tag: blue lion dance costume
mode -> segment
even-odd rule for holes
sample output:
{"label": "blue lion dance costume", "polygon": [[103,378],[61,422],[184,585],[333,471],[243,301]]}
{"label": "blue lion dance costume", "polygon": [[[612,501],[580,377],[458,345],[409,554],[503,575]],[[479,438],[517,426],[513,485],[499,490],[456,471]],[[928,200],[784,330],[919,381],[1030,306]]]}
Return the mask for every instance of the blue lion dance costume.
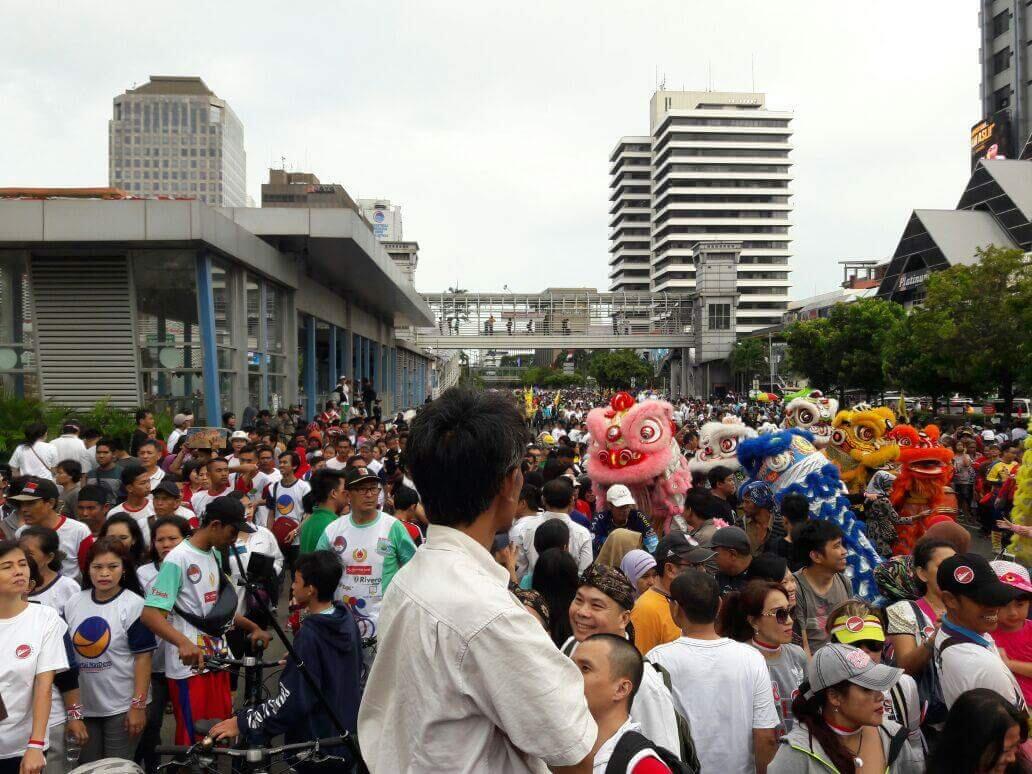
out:
{"label": "blue lion dance costume", "polygon": [[840,479],[838,468],[816,449],[809,432],[792,428],[740,441],[737,452],[738,460],[752,480],[765,482],[773,489],[778,500],[788,493],[800,493],[808,499],[811,519],[824,519],[836,523],[844,533],[843,542],[848,552],[846,575],[850,578],[856,595],[874,604],[883,604],[872,571],[882,560],[851,510]]}

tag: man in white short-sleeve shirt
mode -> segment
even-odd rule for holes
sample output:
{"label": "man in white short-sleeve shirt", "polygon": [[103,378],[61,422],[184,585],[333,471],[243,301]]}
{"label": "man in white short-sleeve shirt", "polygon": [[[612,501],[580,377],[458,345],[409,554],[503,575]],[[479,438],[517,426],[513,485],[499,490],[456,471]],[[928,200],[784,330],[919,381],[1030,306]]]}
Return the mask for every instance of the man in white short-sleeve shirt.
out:
{"label": "man in white short-sleeve shirt", "polygon": [[720,601],[718,584],[712,576],[700,570],[690,569],[678,576],[671,584],[670,593],[675,621],[682,631],[682,637],[654,648],[646,654],[647,660],[664,668],[669,673],[675,708],[689,720],[702,770],[733,774],[752,774],[766,769],[776,751],[776,729],[779,723],[769,672],[763,656],[753,647],[716,635],[715,623]]}
{"label": "man in white short-sleeve shirt", "polygon": [[955,554],[943,560],[937,571],[937,580],[946,611],[942,617],[939,631],[936,635],[933,658],[937,667],[944,700],[948,709],[966,691],[976,687],[992,689],[1019,710],[1025,708],[1024,696],[1013,675],[1004,663],[990,633],[997,628],[998,609],[1026,593],[1000,580],[986,559],[976,554]]}
{"label": "man in white short-sleeve shirt", "polygon": [[430,522],[426,542],[396,574],[383,599],[379,621],[378,648],[359,712],[358,733],[371,774],[418,771],[544,773],[548,767],[589,766],[598,729],[588,709],[578,668],[556,648],[540,623],[508,592],[509,572],[495,562],[489,550],[495,533],[510,527],[524,480],[519,466],[527,440],[524,420],[514,404],[499,394],[452,388],[423,408],[413,422],[406,452]]}
{"label": "man in white short-sleeve shirt", "polygon": [[577,563],[579,572],[583,573],[591,564],[594,558],[592,536],[589,530],[573,521],[569,515],[574,503],[574,489],[568,478],[558,478],[545,484],[542,490],[545,509],[543,513],[525,517],[519,521],[520,529],[516,538],[517,562],[516,568],[518,577],[523,577],[527,572],[532,572],[538,556],[534,546],[534,535],[537,528],[547,520],[558,519],[564,522],[569,529],[570,534],[568,550]]}

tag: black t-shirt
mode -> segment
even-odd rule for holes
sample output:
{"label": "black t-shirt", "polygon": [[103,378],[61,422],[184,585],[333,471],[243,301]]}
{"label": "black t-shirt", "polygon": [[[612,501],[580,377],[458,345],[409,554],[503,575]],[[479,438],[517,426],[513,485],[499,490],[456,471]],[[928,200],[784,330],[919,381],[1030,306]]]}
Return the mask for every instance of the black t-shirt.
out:
{"label": "black t-shirt", "polygon": [[794,573],[803,568],[804,562],[797,560],[794,556],[794,544],[788,541],[785,537],[780,537],[774,545],[774,551],[777,555],[786,559],[789,569]]}
{"label": "black t-shirt", "polygon": [[706,518],[718,518],[722,519],[730,525],[740,525],[736,510],[730,502],[716,495],[710,494],[706,502],[705,511]]}
{"label": "black t-shirt", "polygon": [[722,597],[733,591],[740,591],[745,584],[751,579],[747,570],[735,576],[729,576],[719,571],[715,577]]}
{"label": "black t-shirt", "polygon": [[370,404],[376,399],[376,393],[374,389],[370,388],[365,388],[362,392],[362,398],[365,403]]}
{"label": "black t-shirt", "polygon": [[140,444],[149,439],[148,433],[138,428],[133,433],[131,439],[131,443],[129,452],[131,456],[135,457],[137,455]]}

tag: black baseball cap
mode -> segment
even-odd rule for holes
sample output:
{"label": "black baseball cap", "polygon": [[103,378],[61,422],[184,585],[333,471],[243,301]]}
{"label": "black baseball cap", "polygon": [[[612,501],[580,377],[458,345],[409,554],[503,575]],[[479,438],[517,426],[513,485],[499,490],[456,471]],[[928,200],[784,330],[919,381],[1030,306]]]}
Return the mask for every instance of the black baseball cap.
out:
{"label": "black baseball cap", "polygon": [[715,548],[719,547],[734,550],[740,554],[747,555],[751,554],[751,548],[747,534],[743,529],[733,526],[727,526],[719,529],[714,532],[710,542],[711,547]]}
{"label": "black baseball cap", "polygon": [[166,478],[164,478],[153,488],[151,493],[152,495],[163,494],[176,498],[181,498],[181,493],[176,483]]}
{"label": "black baseball cap", "polygon": [[373,481],[380,483],[379,477],[364,466],[350,466],[345,471],[344,477],[346,489],[351,489],[355,487],[359,484],[368,481]]}
{"label": "black baseball cap", "polygon": [[15,501],[28,502],[43,499],[56,500],[60,496],[56,485],[51,481],[47,479],[33,477],[25,481],[18,493],[10,498]]}
{"label": "black baseball cap", "polygon": [[942,562],[937,571],[937,579],[940,590],[967,597],[982,605],[997,607],[1005,605],[1022,596],[1025,592],[1000,580],[986,559],[975,553],[953,555]]}
{"label": "black baseball cap", "polygon": [[674,530],[659,540],[654,555],[657,565],[661,566],[673,558],[684,561],[694,565],[704,564],[715,556],[715,552],[701,546],[690,538],[682,531]]}
{"label": "black baseball cap", "polygon": [[241,532],[256,533],[256,528],[246,520],[244,508],[242,502],[238,499],[227,496],[220,496],[210,501],[207,505],[204,512],[204,524],[216,520],[225,525],[236,525]]}

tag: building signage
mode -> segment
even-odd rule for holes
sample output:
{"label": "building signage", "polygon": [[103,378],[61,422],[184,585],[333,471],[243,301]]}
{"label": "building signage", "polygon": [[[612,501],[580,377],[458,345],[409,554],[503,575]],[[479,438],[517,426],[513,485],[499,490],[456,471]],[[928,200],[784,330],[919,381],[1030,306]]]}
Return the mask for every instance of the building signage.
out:
{"label": "building signage", "polygon": [[992,116],[981,121],[972,127],[970,140],[971,144],[971,166],[973,170],[979,160],[1003,159],[1011,156],[1009,114],[1005,111],[1001,111]]}
{"label": "building signage", "polygon": [[900,275],[898,282],[897,290],[901,291],[922,285],[925,283],[929,275],[927,268],[919,271],[904,273]]}

